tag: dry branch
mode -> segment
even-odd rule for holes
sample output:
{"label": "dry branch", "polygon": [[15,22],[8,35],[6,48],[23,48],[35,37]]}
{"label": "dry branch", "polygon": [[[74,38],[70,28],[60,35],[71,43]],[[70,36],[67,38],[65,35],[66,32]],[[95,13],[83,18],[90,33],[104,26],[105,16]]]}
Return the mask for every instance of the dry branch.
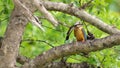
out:
{"label": "dry branch", "polygon": [[41,2],[38,0],[33,0],[34,6],[36,6],[37,9],[44,15],[47,20],[51,22],[54,26],[57,26],[58,24],[57,20],[55,20],[55,19],[50,12],[47,11],[47,10],[42,3],[43,2]]}
{"label": "dry branch", "polygon": [[35,68],[39,68],[44,66],[56,59],[60,58],[60,57],[76,54],[78,54],[82,52],[85,53],[93,52],[94,51],[101,50],[103,49],[112,47],[116,45],[120,44],[119,40],[120,42],[120,34],[115,34],[111,36],[110,36],[100,39],[96,39],[91,41],[89,40],[84,43],[79,42],[75,42],[67,44],[62,45],[51,49],[50,50],[45,52],[42,54],[38,56],[30,62],[25,64],[22,68],[29,68],[27,67]]}
{"label": "dry branch", "polygon": [[14,0],[15,6],[15,8],[19,8],[24,11],[22,12],[23,14],[23,16],[24,14],[26,18],[33,24],[38,27],[43,31],[46,31],[42,28],[41,24],[42,24],[40,20],[39,22],[39,19],[35,16],[33,14],[31,11],[32,10],[30,10],[23,4],[18,0]]}

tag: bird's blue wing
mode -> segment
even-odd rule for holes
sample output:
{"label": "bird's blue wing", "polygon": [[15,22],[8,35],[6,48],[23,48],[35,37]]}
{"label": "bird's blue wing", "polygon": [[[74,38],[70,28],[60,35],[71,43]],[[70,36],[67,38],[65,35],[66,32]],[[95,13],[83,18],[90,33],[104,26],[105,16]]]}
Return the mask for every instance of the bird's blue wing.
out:
{"label": "bird's blue wing", "polygon": [[84,35],[85,40],[87,40],[87,36],[85,31],[82,27],[82,31]]}

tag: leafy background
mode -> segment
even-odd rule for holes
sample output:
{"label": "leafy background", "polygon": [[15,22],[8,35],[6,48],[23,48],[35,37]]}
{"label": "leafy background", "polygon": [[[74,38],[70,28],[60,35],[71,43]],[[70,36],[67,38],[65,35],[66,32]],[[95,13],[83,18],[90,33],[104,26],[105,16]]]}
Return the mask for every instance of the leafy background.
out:
{"label": "leafy background", "polygon": [[[52,48],[51,46],[59,46],[65,43],[65,39],[66,33],[68,29],[68,27],[61,25],[60,25],[57,27],[56,28],[51,25],[48,21],[44,19],[42,15],[38,12],[35,12],[34,14],[39,17],[43,24],[43,26],[45,30],[45,32],[42,31],[38,28],[30,23],[29,22],[24,32],[23,39],[22,43],[21,44],[20,51],[19,51],[21,55],[31,58],[33,58],[38,55],[45,51],[46,51]],[[85,57],[80,55],[73,55],[69,57],[68,58],[67,62],[75,63],[86,62],[87,62],[96,66],[97,68],[97,66],[105,68],[116,68],[120,67],[120,46],[117,46],[110,48],[99,51],[93,52],[90,53],[88,58]],[[120,28],[120,8],[119,0],[94,0],[90,6],[85,9],[88,13],[97,17],[108,24],[118,28],[119,30]],[[8,23],[9,21],[10,15],[14,7],[14,5],[12,1],[10,0],[0,0],[0,36],[4,36],[5,31]],[[75,22],[81,20],[73,16],[59,12],[50,11],[54,16],[56,19],[62,23],[66,24],[69,26],[73,25]],[[105,33],[95,27],[91,25],[86,22],[84,23],[86,23],[89,30],[91,32],[95,35],[96,39],[102,38],[107,36],[109,35]],[[79,7],[84,3],[88,2],[90,0],[52,0],[50,1],[57,2],[63,2],[68,4],[73,3],[74,6]],[[71,34],[69,42],[75,40],[73,33]]]}

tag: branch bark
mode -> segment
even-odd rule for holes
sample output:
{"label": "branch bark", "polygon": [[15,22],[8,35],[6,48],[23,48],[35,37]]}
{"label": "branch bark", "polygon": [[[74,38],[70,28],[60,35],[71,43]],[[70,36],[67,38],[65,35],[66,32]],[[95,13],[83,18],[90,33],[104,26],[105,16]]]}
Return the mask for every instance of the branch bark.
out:
{"label": "branch bark", "polygon": [[15,8],[11,15],[10,19],[10,23],[8,25],[6,30],[5,35],[2,41],[2,45],[0,49],[0,68],[14,68],[14,67],[16,63],[16,58],[18,53],[20,40],[21,40],[25,25],[28,24],[25,22],[27,22],[26,18],[23,18],[25,17],[21,14],[21,10],[19,8]]}
{"label": "branch bark", "polygon": [[[90,67],[94,68],[94,66],[86,62],[78,63],[70,63],[56,62],[51,62],[50,64],[45,67],[46,68],[90,68]],[[18,63],[23,64],[31,60],[23,56],[18,55],[20,56],[17,57],[17,62],[20,62]]]}
{"label": "branch bark", "polygon": [[111,34],[120,33],[120,30],[119,30],[116,28],[112,26],[108,25],[107,24],[96,17],[91,15],[85,11],[81,9],[80,11],[79,8],[72,6],[71,6],[67,4],[54,2],[45,1],[44,3],[43,1],[43,5],[49,10],[59,11],[65,13],[76,16],[77,17],[91,24],[101,30],[109,34]]}
{"label": "branch bark", "polygon": [[37,0],[33,0],[33,2],[36,7],[45,17],[45,18],[53,24],[53,26],[57,26],[58,24],[57,20],[55,20],[55,19],[51,13],[47,11],[47,10],[44,6],[41,1]]}
{"label": "branch bark", "polygon": [[22,10],[23,9],[17,8],[16,5],[10,17],[10,21],[7,27],[4,37],[2,41],[2,44],[0,50],[0,68],[15,68],[16,62],[16,58],[18,54],[19,49],[19,45],[22,37],[25,26],[27,24],[28,20],[26,20],[26,19],[22,13],[22,12],[26,12]]}
{"label": "branch bark", "polygon": [[51,49],[50,50],[45,52],[42,54],[38,56],[34,59],[28,63],[27,63],[21,68],[41,68],[47,65],[54,60],[59,58],[62,57],[75,54],[78,54],[82,52],[85,53],[93,52],[94,51],[101,50],[103,49],[112,47],[116,45],[120,44],[119,40],[120,42],[120,34],[115,34],[111,36],[110,36],[100,39],[96,39],[91,41],[89,40],[84,43],[79,42],[75,42],[67,44],[62,45]]}
{"label": "branch bark", "polygon": [[15,4],[16,8],[19,8],[23,10],[22,14],[32,23],[38,27],[43,31],[44,31],[44,30],[41,25],[41,23],[36,16],[34,16],[32,12],[23,4],[18,0],[13,0]]}

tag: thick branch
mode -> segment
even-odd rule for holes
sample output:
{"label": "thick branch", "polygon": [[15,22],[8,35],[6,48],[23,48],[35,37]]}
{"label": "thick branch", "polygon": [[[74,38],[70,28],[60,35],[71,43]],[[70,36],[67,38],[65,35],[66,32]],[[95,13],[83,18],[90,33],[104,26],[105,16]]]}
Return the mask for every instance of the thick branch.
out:
{"label": "thick branch", "polygon": [[70,14],[71,15],[73,15],[77,17],[82,19],[83,20],[84,20],[89,23],[93,25],[103,31],[109,34],[111,34],[120,33],[120,30],[119,30],[112,26],[108,25],[104,22],[94,16],[91,15],[85,11],[81,9],[80,11],[79,8],[72,6],[62,3],[52,2],[46,1],[48,2],[43,2],[46,8],[49,10],[59,11]]}
{"label": "thick branch", "polygon": [[79,42],[75,42],[59,46],[51,49],[52,50],[47,51],[42,54],[38,56],[30,62],[25,64],[23,67],[23,68],[27,68],[29,67],[34,68],[38,68],[42,67],[46,65],[52,61],[59,58],[64,56],[71,55],[78,53],[79,54],[81,52],[87,53],[95,51],[100,50],[107,48],[113,47],[114,46],[120,44],[119,40],[120,42],[120,34],[116,34],[111,36],[110,36],[100,39],[96,39],[91,41],[89,40],[84,43]]}
{"label": "thick branch", "polygon": [[[88,68],[92,67],[93,68],[92,65],[88,64],[87,62],[77,63],[70,63],[56,62],[51,62],[50,64],[45,67],[46,68]],[[18,63],[23,64],[31,60],[23,56],[18,55],[20,56],[17,57],[17,62],[20,62]]]}

